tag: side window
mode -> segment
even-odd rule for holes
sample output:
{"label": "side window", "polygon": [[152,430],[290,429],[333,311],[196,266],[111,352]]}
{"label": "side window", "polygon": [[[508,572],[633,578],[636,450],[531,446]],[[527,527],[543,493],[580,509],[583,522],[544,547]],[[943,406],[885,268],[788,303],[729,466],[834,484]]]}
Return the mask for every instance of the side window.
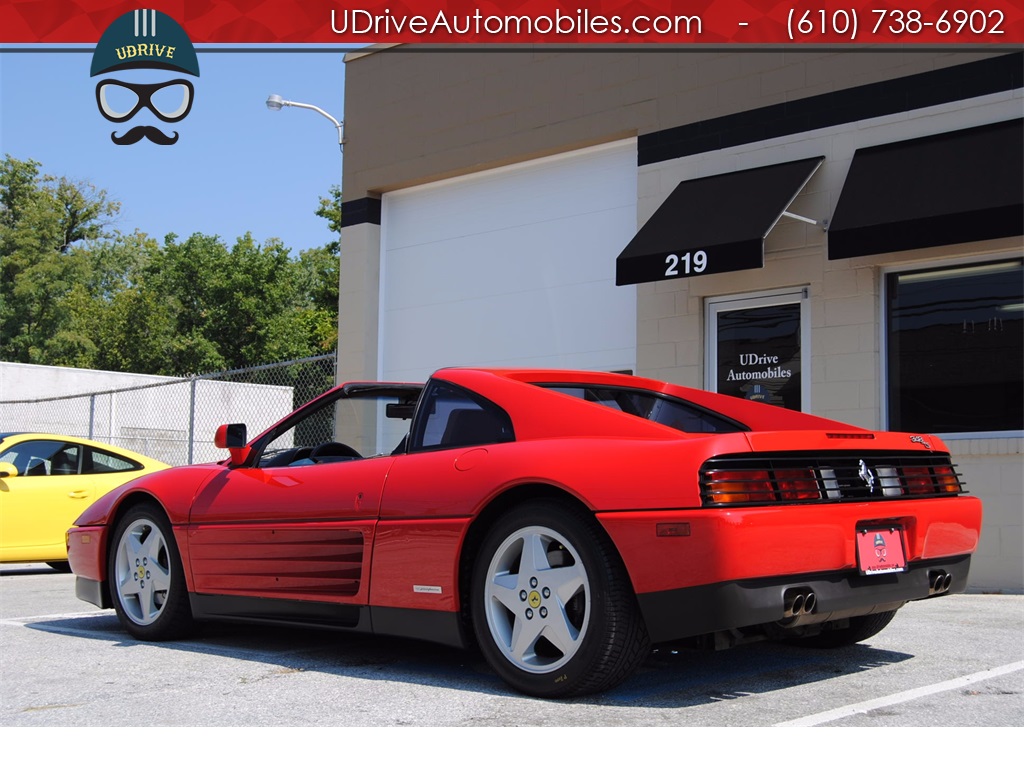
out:
{"label": "side window", "polygon": [[339,463],[392,455],[398,444],[404,452],[405,435],[421,390],[418,385],[362,383],[333,390],[304,406],[278,425],[275,429],[252,443],[260,455],[253,461],[261,468],[308,466]]}
{"label": "side window", "polygon": [[293,422],[286,430],[275,436],[264,448],[258,463],[259,467],[306,466],[337,461],[345,461],[360,457],[356,451],[343,444],[334,442],[338,400],[333,398],[314,410],[304,413],[301,419]]}
{"label": "side window", "polygon": [[77,444],[63,444],[58,451],[51,456],[50,463],[50,475],[74,475],[80,473],[79,462],[81,454],[81,447]]}
{"label": "side window", "polygon": [[77,475],[80,452],[80,447],[75,444],[49,440],[33,440],[21,443],[0,454],[0,461],[12,463],[17,467],[19,476]]}
{"label": "side window", "polygon": [[134,471],[143,468],[139,464],[126,458],[101,450],[92,448],[87,450],[82,470],[82,474],[93,474]]}
{"label": "side window", "polygon": [[433,381],[429,386],[418,409],[413,429],[410,451],[462,447],[513,441],[514,435],[511,420],[505,412],[494,404],[447,383]]}
{"label": "side window", "polygon": [[730,433],[740,431],[744,431],[744,427],[738,423],[714,413],[697,408],[687,403],[658,398],[651,411],[649,418],[653,421],[687,433]]}
{"label": "side window", "polygon": [[646,391],[583,385],[542,385],[553,390],[661,424],[687,433],[724,433],[744,431],[745,427],[737,422],[689,403]]}

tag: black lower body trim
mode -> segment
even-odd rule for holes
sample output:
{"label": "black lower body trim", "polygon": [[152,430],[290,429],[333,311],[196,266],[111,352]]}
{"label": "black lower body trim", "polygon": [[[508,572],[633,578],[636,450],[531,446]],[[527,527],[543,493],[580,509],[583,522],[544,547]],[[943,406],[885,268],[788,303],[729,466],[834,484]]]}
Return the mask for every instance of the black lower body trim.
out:
{"label": "black lower body trim", "polygon": [[454,612],[435,611],[304,601],[189,593],[190,605],[194,618],[201,620],[216,620],[345,630],[359,633],[384,635],[423,640],[460,648],[466,647],[460,615]]}
{"label": "black lower body trim", "polygon": [[716,632],[787,620],[786,591],[801,590],[815,593],[814,615],[805,618],[813,622],[893,610],[907,602],[933,596],[929,573],[940,570],[951,576],[950,588],[942,594],[962,592],[966,589],[971,556],[913,563],[906,572],[863,577],[855,571],[809,574],[737,581],[638,595],[638,601],[652,642],[665,642]]}
{"label": "black lower body trim", "polygon": [[75,593],[77,598],[102,608],[109,608],[113,607],[104,583],[80,576],[76,576],[75,587]]}
{"label": "black lower body trim", "polygon": [[194,618],[201,620],[222,620],[351,630],[359,632],[370,632],[369,612],[366,606],[319,602],[219,595],[209,595],[189,593],[190,603]]}
{"label": "black lower body trim", "polygon": [[426,640],[444,645],[460,648],[466,647],[460,615],[456,612],[433,611],[385,607],[371,607],[373,630],[375,634]]}

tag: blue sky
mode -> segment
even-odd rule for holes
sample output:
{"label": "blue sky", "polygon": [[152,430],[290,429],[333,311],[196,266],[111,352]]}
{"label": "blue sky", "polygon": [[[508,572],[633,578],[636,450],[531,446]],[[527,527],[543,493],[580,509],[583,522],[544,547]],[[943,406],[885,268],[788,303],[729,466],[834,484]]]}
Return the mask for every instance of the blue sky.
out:
{"label": "blue sky", "polygon": [[[171,231],[182,239],[195,232],[219,236],[229,244],[249,230],[259,241],[278,236],[297,255],[299,250],[324,244],[335,236],[315,213],[319,198],[341,180],[342,158],[334,126],[324,117],[307,109],[287,108],[275,113],[265,107],[266,96],[274,92],[289,100],[314,104],[343,121],[344,68],[342,51],[207,51],[197,48],[201,76],[194,79],[195,99],[191,112],[180,123],[166,124],[154,119],[142,122],[181,134],[177,144],[162,147],[145,140],[129,146],[116,146],[109,137],[115,129],[119,135],[142,118],[119,124],[106,121],[98,110],[94,89],[101,77],[90,78],[91,47],[79,52],[57,52],[43,48],[24,53],[0,50],[0,153],[42,162],[42,172],[90,182],[123,204],[117,228],[128,233],[137,229],[161,240]],[[120,79],[156,82],[179,76],[146,69]]]}

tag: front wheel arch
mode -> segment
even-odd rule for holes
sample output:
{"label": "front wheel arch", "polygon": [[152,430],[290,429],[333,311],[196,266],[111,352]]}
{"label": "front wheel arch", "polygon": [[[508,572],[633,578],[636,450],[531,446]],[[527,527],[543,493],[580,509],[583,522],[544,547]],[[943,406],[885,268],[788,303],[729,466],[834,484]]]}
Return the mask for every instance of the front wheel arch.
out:
{"label": "front wheel arch", "polygon": [[160,506],[151,501],[138,501],[118,514],[108,539],[105,565],[108,595],[123,628],[136,639],[155,641],[175,639],[189,635],[194,625],[183,564],[169,519]]}

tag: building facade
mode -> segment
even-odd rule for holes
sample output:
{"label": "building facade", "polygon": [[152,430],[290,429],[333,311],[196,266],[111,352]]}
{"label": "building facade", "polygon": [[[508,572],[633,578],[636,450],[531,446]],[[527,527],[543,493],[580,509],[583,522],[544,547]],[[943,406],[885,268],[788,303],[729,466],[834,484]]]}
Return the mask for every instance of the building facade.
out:
{"label": "building facade", "polygon": [[521,365],[621,370],[782,405],[866,427],[942,436],[975,494],[984,499],[986,519],[970,587],[980,591],[1024,592],[1024,481],[1022,477],[1024,188],[1024,53],[984,50],[499,49],[449,50],[397,46],[349,55],[346,64],[339,379],[420,379],[446,365]]}

